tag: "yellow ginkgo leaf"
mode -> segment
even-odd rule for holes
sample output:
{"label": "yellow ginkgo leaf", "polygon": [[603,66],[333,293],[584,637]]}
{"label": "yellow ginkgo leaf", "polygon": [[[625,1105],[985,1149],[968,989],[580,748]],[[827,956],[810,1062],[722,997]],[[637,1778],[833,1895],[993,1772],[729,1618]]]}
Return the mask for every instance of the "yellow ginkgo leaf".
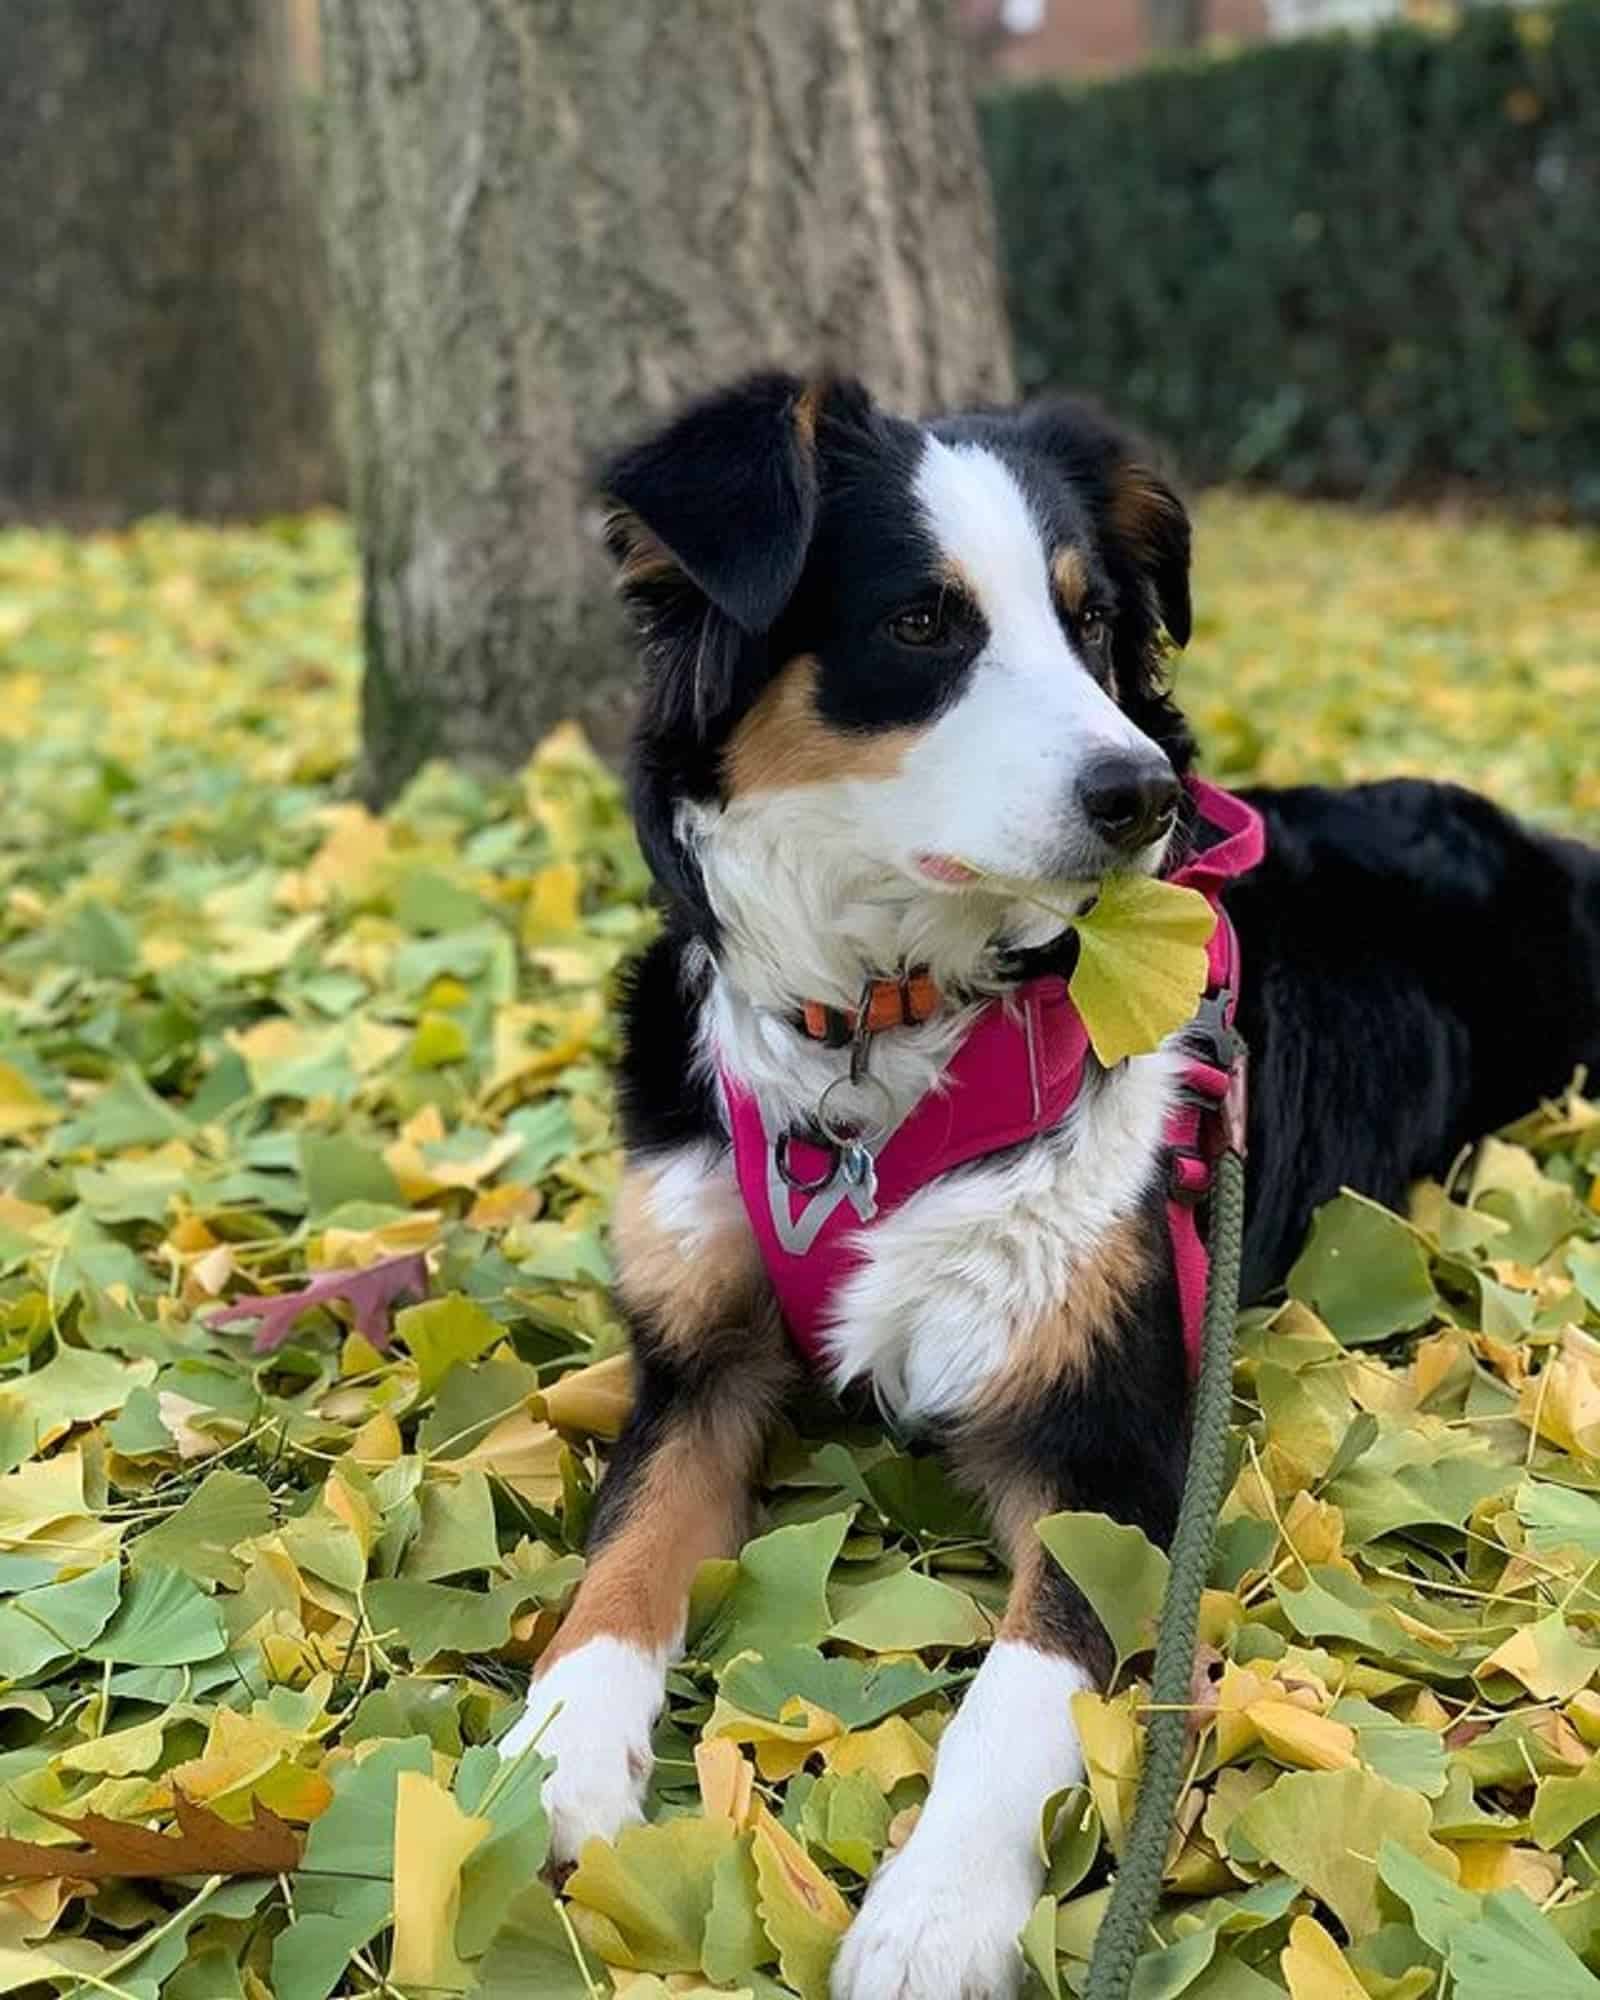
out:
{"label": "yellow ginkgo leaf", "polygon": [[706,1818],[723,1820],[736,1831],[743,1831],[751,1819],[754,1806],[754,1770],[731,1739],[704,1740],[695,1746],[694,1759]]}
{"label": "yellow ginkgo leaf", "polygon": [[1460,1862],[1460,1887],[1483,1894],[1513,1888],[1521,1889],[1536,1906],[1542,1906],[1561,1881],[1563,1870],[1560,1858],[1533,1847],[1497,1841],[1462,1840],[1449,1844]]}
{"label": "yellow ginkgo leaf", "polygon": [[1350,1968],[1335,1940],[1313,1917],[1297,1917],[1290,1928],[1289,1941],[1280,1954],[1280,1963],[1292,2000],[1368,2000],[1366,1992]]}
{"label": "yellow ginkgo leaf", "polygon": [[543,1410],[548,1421],[562,1429],[609,1440],[617,1438],[633,1403],[632,1357],[625,1351],[557,1378],[542,1391]]}
{"label": "yellow ginkgo leaf", "polygon": [[568,859],[548,864],[529,879],[527,900],[523,910],[522,932],[524,943],[531,946],[545,943],[553,937],[565,936],[579,929],[582,872],[576,860]]}
{"label": "yellow ginkgo leaf", "polygon": [[797,1695],[784,1703],[776,1720],[741,1710],[719,1699],[705,1730],[708,1737],[752,1746],[761,1776],[769,1781],[784,1781],[799,1771],[819,1747],[844,1735],[840,1718]]}
{"label": "yellow ginkgo leaf", "polygon": [[454,1938],[460,1903],[462,1864],[492,1829],[489,1820],[466,1814],[430,1774],[404,1769],[397,1775],[394,1829],[394,1940],[389,1974],[399,1985],[460,1991],[469,1983],[456,1953]]}
{"label": "yellow ginkgo leaf", "polygon": [[468,1451],[452,1462],[459,1467],[478,1466],[533,1506],[548,1508],[558,1504],[562,1494],[561,1460],[564,1447],[560,1436],[549,1424],[535,1418],[529,1409],[518,1410],[499,1421]]}
{"label": "yellow ginkgo leaf", "polygon": [[1565,1700],[1592,1681],[1600,1666],[1600,1650],[1585,1645],[1558,1609],[1516,1631],[1483,1661],[1477,1672],[1479,1678],[1498,1672],[1513,1676],[1538,1700]]}
{"label": "yellow ginkgo leaf", "polygon": [[786,1982],[808,2000],[826,2000],[829,1968],[840,1938],[850,1922],[850,1909],[835,1886],[788,1831],[763,1807],[754,1825],[753,1854],[759,1887],[758,1906],[763,1926],[779,1954],[780,1970]]}
{"label": "yellow ginkgo leaf", "polygon": [[1269,1697],[1251,1703],[1244,1711],[1246,1718],[1254,1725],[1267,1749],[1282,1762],[1304,1770],[1336,1770],[1356,1764],[1356,1733],[1346,1725],[1284,1699]]}
{"label": "yellow ginkgo leaf", "polygon": [[1069,988],[1100,1062],[1108,1066],[1154,1049],[1193,1017],[1207,982],[1207,946],[1217,921],[1210,905],[1198,892],[1142,876],[1120,875],[1107,878],[1093,907],[1075,921],[1080,955]]}
{"label": "yellow ginkgo leaf", "polygon": [[403,1440],[397,1423],[391,1414],[380,1410],[359,1426],[351,1437],[347,1450],[353,1461],[364,1466],[392,1464],[402,1455]]}
{"label": "yellow ginkgo leaf", "polygon": [[891,1716],[875,1726],[842,1734],[823,1746],[822,1755],[829,1769],[842,1776],[864,1773],[886,1794],[900,1781],[909,1777],[931,1778],[935,1749],[905,1716]]}
{"label": "yellow ginkgo leaf", "polygon": [[1072,1696],[1072,1715],[1084,1753],[1087,1781],[1113,1851],[1120,1857],[1126,1833],[1132,1819],[1143,1760],[1144,1733],[1136,1718],[1137,1690],[1133,1689],[1111,1699],[1087,1692]]}
{"label": "yellow ginkgo leaf", "polygon": [[62,1117],[62,1112],[43,1097],[13,1065],[0,1061],[0,1137],[9,1137],[51,1125]]}
{"label": "yellow ginkgo leaf", "polygon": [[1215,911],[1200,892],[1132,873],[1107,876],[1089,908],[1077,914],[1054,899],[1049,885],[995,874],[962,862],[975,880],[1059,917],[1077,933],[1079,950],[1069,989],[1100,1062],[1109,1067],[1130,1056],[1150,1052],[1193,1018],[1206,985],[1209,943],[1216,924]]}

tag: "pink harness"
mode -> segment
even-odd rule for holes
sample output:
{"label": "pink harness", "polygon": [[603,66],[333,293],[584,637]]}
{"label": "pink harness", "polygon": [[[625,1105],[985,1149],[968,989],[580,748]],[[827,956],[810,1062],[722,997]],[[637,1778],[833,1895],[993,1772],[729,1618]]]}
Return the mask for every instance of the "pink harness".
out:
{"label": "pink harness", "polygon": [[[865,1232],[935,1179],[966,1162],[1036,1137],[1061,1122],[1078,1097],[1090,1048],[1087,1032],[1060,975],[1044,975],[983,1007],[934,1087],[921,1098],[874,1152],[875,1208],[861,1201],[835,1148],[790,1135],[769,1135],[755,1098],[723,1072],[740,1192],[793,1342],[813,1370],[826,1367],[830,1308],[845,1278],[863,1261]],[[1167,1216],[1190,1375],[1198,1368],[1209,1260],[1195,1210],[1209,1189],[1227,1103],[1241,1124],[1243,1073],[1232,1028],[1241,974],[1238,939],[1219,898],[1224,885],[1258,865],[1265,848],[1264,824],[1251,806],[1221,789],[1192,777],[1187,783],[1197,816],[1217,837],[1168,878],[1203,894],[1218,914],[1210,944],[1207,988],[1189,1035],[1208,1046],[1187,1061],[1180,1096],[1164,1128],[1171,1161]]]}

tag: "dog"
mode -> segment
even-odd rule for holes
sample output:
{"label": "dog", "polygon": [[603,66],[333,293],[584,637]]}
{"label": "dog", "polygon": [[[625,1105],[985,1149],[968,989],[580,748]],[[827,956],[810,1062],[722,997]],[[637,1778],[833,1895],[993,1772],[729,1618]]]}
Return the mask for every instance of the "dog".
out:
{"label": "dog", "polygon": [[[609,543],[645,660],[630,796],[665,923],[627,982],[620,1101],[626,1156],[614,1227],[619,1297],[633,1333],[637,1400],[596,1498],[586,1575],[503,1750],[540,1736],[556,1860],[639,1817],[658,1711],[697,1564],[738,1549],[769,1426],[806,1371],[783,1320],[731,1143],[735,1102],[755,1109],[759,1133],[851,1158],[852,1132],[893,1128],[930,1100],[972,1025],[1072,967],[1075,916],[1113,870],[1171,875],[1196,848],[1195,744],[1167,682],[1168,656],[1190,638],[1190,519],[1145,449],[1090,405],[1065,399],[913,422],[885,412],[858,383],[762,373],[698,403],[608,467]],[[1014,1993],[1022,1975],[1016,1940],[1042,1886],[1036,1834],[1043,1800],[1083,1775],[1069,1699],[1109,1675],[1112,1649],[1083,1597],[1043,1555],[1031,1525],[1057,1508],[1095,1509],[1168,1542],[1182,1485],[1189,1381],[1171,1236],[1168,1129],[1192,1045],[1182,1034],[1106,1069],[1089,1055],[1063,1118],[938,1175],[859,1232],[827,1301],[814,1363],[835,1390],[864,1383],[896,1423],[935,1440],[986,1505],[1014,1576],[1004,1621],[940,1746],[930,1796],[908,1841],[874,1878],[833,1970],[835,2000],[971,2000]],[[1347,1185],[1394,1205],[1412,1182],[1600,1061],[1600,854],[1522,825],[1464,789],[1406,781],[1246,793],[1265,831],[1265,858],[1221,895],[1243,953],[1236,1021],[1251,1055],[1246,1300],[1280,1285],[1316,1207]],[[881,989],[902,998],[889,1026],[868,1020]],[[856,1092],[853,1120],[818,1111]]]}

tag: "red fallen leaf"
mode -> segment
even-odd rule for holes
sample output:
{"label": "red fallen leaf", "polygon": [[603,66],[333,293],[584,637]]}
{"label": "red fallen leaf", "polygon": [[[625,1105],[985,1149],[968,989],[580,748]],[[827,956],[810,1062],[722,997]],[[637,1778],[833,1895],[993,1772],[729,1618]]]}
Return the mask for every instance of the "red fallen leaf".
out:
{"label": "red fallen leaf", "polygon": [[385,1350],[389,1341],[393,1308],[401,1298],[425,1299],[429,1293],[429,1272],[422,1252],[401,1255],[358,1269],[328,1271],[312,1279],[294,1291],[278,1294],[249,1294],[203,1313],[203,1323],[213,1328],[245,1321],[258,1322],[252,1351],[259,1354],[274,1351],[288,1338],[295,1320],[313,1306],[339,1301],[350,1306],[356,1330],[376,1348]]}
{"label": "red fallen leaf", "polygon": [[174,1809],[179,1831],[174,1835],[90,1812],[76,1818],[43,1811],[38,1815],[88,1841],[86,1847],[60,1847],[0,1836],[0,1879],[123,1879],[207,1875],[249,1876],[288,1873],[300,1865],[302,1836],[257,1800],[252,1801],[253,1821],[250,1826],[236,1826],[175,1790]]}
{"label": "red fallen leaf", "polygon": [[1491,1720],[1459,1722],[1444,1733],[1444,1743],[1446,1748],[1453,1751],[1463,1749],[1490,1730],[1493,1725]]}

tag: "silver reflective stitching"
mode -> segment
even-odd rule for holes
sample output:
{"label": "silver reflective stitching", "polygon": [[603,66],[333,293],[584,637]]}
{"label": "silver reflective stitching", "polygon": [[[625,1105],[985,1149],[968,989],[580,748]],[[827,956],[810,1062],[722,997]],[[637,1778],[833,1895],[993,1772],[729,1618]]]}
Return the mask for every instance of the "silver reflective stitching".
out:
{"label": "silver reflective stitching", "polygon": [[802,1256],[809,1252],[826,1223],[850,1191],[836,1171],[828,1186],[807,1198],[797,1219],[791,1211],[791,1190],[778,1171],[775,1147],[769,1142],[765,1144],[767,1189],[770,1213],[779,1244],[789,1255]]}

